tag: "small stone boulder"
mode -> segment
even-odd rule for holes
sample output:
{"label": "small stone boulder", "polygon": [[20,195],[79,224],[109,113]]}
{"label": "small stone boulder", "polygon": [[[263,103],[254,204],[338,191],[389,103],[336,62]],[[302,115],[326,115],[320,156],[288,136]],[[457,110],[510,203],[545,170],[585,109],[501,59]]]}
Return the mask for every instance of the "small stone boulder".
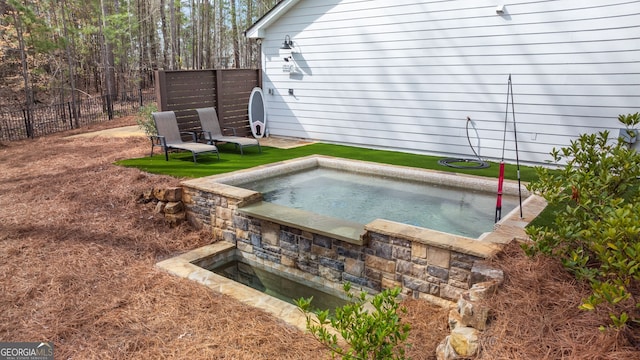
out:
{"label": "small stone boulder", "polygon": [[493,281],[500,285],[504,282],[504,274],[502,270],[496,269],[489,266],[479,262],[475,262],[471,270],[470,285],[483,282]]}
{"label": "small stone boulder", "polygon": [[167,203],[163,201],[159,201],[156,205],[154,211],[155,213],[159,214],[163,214],[165,210],[166,205]]}
{"label": "small stone boulder", "polygon": [[457,309],[452,309],[449,311],[448,318],[448,325],[450,330],[452,330],[459,326],[466,326],[462,324],[462,317],[458,311]]}
{"label": "small stone boulder", "polygon": [[186,213],[184,212],[178,212],[180,213],[171,214],[165,213],[165,221],[171,226],[176,226],[180,224],[186,220]]}
{"label": "small stone boulder", "polygon": [[145,204],[155,200],[153,193],[153,188],[150,188],[145,190],[144,189],[143,193],[138,196],[137,202],[139,203],[143,203]]}
{"label": "small stone boulder", "polygon": [[153,191],[153,196],[159,201],[167,201],[166,196],[166,189],[162,188],[154,188]]}
{"label": "small stone boulder", "polygon": [[460,359],[460,358],[453,348],[450,343],[450,336],[448,336],[436,347],[436,360],[451,360]]}
{"label": "small stone boulder", "polygon": [[452,331],[449,339],[449,343],[458,356],[465,358],[472,357],[477,355],[479,347],[479,330],[469,327],[458,327]]}
{"label": "small stone boulder", "polygon": [[166,201],[171,202],[178,202],[182,201],[182,188],[180,187],[170,187],[165,190],[165,195]]}
{"label": "small stone boulder", "polygon": [[489,281],[487,282],[483,282],[474,284],[468,291],[468,296],[470,300],[475,302],[487,299],[490,296],[496,293],[498,289],[499,284],[494,281]]}
{"label": "small stone boulder", "polygon": [[461,318],[460,324],[464,326],[469,326],[479,330],[484,330],[486,329],[489,311],[488,307],[479,304],[470,300],[467,292],[460,297],[458,304],[458,312]]}
{"label": "small stone boulder", "polygon": [[184,209],[184,204],[180,201],[178,202],[168,202],[164,208],[164,213],[167,214],[176,214],[183,211]]}

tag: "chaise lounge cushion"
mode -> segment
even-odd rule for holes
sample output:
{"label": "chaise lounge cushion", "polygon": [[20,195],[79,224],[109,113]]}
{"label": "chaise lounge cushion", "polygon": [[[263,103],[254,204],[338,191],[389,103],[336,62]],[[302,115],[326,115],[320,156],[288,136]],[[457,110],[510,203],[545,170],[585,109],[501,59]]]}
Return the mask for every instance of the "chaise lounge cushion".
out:
{"label": "chaise lounge cushion", "polygon": [[197,154],[210,152],[211,153],[216,153],[219,160],[219,155],[217,147],[211,144],[196,143],[194,137],[194,142],[183,142],[178,126],[176,117],[173,111],[152,112],[152,114],[158,134],[157,138],[160,140],[160,144],[163,148],[165,152],[165,157],[168,162],[168,150],[173,149],[184,150],[192,152],[194,164],[196,161]]}
{"label": "chaise lounge cushion", "polygon": [[[233,143],[240,148],[241,154],[243,154],[243,147],[258,146],[260,153],[261,151],[259,142],[257,139],[253,138],[234,136],[226,136],[223,134],[220,126],[215,108],[211,107],[203,108],[196,109],[200,120],[203,139],[212,144],[219,142]],[[232,129],[235,133],[235,129]]]}

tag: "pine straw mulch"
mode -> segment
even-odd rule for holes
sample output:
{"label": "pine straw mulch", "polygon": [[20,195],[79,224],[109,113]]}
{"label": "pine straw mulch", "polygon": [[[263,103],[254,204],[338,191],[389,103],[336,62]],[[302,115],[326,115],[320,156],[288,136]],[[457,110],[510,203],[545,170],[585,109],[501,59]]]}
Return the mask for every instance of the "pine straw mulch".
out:
{"label": "pine straw mulch", "polygon": [[[113,165],[115,160],[149,155],[149,144],[146,138],[62,138],[73,133],[134,124],[133,118],[125,118],[82,129],[36,139],[0,144],[0,331],[0,341],[54,341],[56,359],[157,359],[325,359],[329,354],[310,335],[288,325],[270,315],[190,281],[169,275],[154,268],[155,262],[211,242],[210,236],[187,225],[171,228],[153,212],[152,205],[137,204],[136,199],[147,188],[179,185],[180,179],[149,174]],[[446,334],[446,311],[417,300],[407,300],[407,319],[412,325],[410,356],[415,359],[433,359],[435,346]]]}
{"label": "pine straw mulch", "polygon": [[584,284],[577,283],[574,277],[563,268],[559,261],[542,256],[528,258],[516,242],[505,248],[504,252],[491,261],[493,266],[503,269],[506,275],[504,284],[496,294],[487,300],[492,316],[489,329],[484,333],[481,341],[483,349],[480,359],[570,359],[590,360],[601,359],[640,359],[640,327],[628,328],[620,331],[610,329],[603,332],[597,328],[610,323],[607,311],[586,312],[578,309],[582,299],[587,298],[590,293],[590,288]]}
{"label": "pine straw mulch", "polygon": [[[166,274],[154,268],[155,262],[211,242],[210,235],[183,225],[172,229],[153,213],[152,204],[142,205],[135,201],[145,188],[179,185],[180,179],[149,174],[113,165],[115,160],[148,155],[149,145],[145,138],[86,138],[64,139],[69,134],[135,124],[133,118],[125,118],[62,134],[0,145],[0,341],[54,341],[57,359],[127,359],[150,358],[183,359],[324,359],[329,355],[311,336],[285,324],[277,318],[192,282]],[[627,334],[600,333],[596,327],[606,321],[606,314],[580,312],[576,307],[589,290],[575,283],[557,263],[545,258],[527,259],[517,247],[510,247],[507,252],[492,261],[506,272],[506,281],[497,296],[490,299],[493,315],[490,329],[484,334],[482,359],[640,359],[640,351],[631,347]],[[436,344],[448,334],[446,321],[447,311],[416,300],[405,300],[408,312],[404,317],[412,326],[409,355],[414,359],[433,359]]]}

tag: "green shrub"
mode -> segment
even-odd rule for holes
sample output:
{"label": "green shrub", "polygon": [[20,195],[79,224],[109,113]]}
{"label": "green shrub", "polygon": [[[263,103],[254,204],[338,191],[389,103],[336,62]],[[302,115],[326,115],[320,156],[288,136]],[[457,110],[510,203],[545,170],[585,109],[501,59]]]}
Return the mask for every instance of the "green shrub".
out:
{"label": "green shrub", "polygon": [[[541,167],[537,169],[539,179],[529,185],[529,189],[540,194],[557,210],[553,226],[531,226],[526,230],[534,241],[533,245],[524,245],[525,250],[530,255],[538,252],[559,258],[565,267],[579,279],[588,281],[593,292],[579,307],[584,310],[594,310],[600,306],[607,308],[614,327],[623,328],[630,321],[640,325],[640,179],[640,155],[620,139],[611,139],[607,130],[596,134],[583,134],[567,147],[552,151],[553,160],[556,164],[565,163],[560,172]],[[640,123],[640,114],[619,115],[618,121],[625,126],[631,136],[636,136],[632,130]]]}
{"label": "green shrub", "polygon": [[157,131],[154,120],[153,121],[152,113],[157,111],[157,107],[154,103],[149,105],[146,105],[141,107],[138,112],[138,116],[136,122],[140,128],[140,129],[144,131],[147,136],[153,136],[157,135]]}
{"label": "green shrub", "polygon": [[[296,300],[297,306],[305,314],[307,330],[321,343],[331,350],[333,359],[337,355],[346,360],[385,359],[405,359],[405,343],[410,330],[410,325],[402,323],[398,313],[407,311],[397,301],[401,288],[387,289],[376,295],[369,301],[373,308],[372,312],[366,311],[367,299],[367,292],[362,292],[357,296],[352,292],[350,283],[344,283],[344,289],[350,301],[347,305],[335,310],[335,316],[330,316],[329,310],[317,311],[314,318],[310,310],[312,298]],[[333,332],[331,328],[335,329],[341,336],[344,342]],[[343,347],[345,342],[347,346]]]}

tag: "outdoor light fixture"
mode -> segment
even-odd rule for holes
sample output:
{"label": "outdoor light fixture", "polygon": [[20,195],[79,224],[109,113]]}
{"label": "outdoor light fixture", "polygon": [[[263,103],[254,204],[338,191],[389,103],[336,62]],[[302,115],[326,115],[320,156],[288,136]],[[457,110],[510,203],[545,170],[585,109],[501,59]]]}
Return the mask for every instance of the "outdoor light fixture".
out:
{"label": "outdoor light fixture", "polygon": [[294,45],[289,35],[286,35],[283,43],[279,50],[279,53],[285,63],[282,68],[284,73],[294,74],[298,74],[298,69],[295,62],[293,55],[294,51]]}
{"label": "outdoor light fixture", "polygon": [[505,12],[505,5],[503,4],[501,4],[496,7],[496,13],[500,15],[503,15]]}
{"label": "outdoor light fixture", "polygon": [[289,35],[286,35],[283,43],[279,50],[279,53],[285,62],[289,62],[293,60],[293,55],[292,57],[293,49],[293,41],[291,40]]}
{"label": "outdoor light fixture", "polygon": [[291,40],[289,35],[286,35],[284,40],[283,44],[280,49],[283,50],[292,50],[293,45],[293,41]]}

